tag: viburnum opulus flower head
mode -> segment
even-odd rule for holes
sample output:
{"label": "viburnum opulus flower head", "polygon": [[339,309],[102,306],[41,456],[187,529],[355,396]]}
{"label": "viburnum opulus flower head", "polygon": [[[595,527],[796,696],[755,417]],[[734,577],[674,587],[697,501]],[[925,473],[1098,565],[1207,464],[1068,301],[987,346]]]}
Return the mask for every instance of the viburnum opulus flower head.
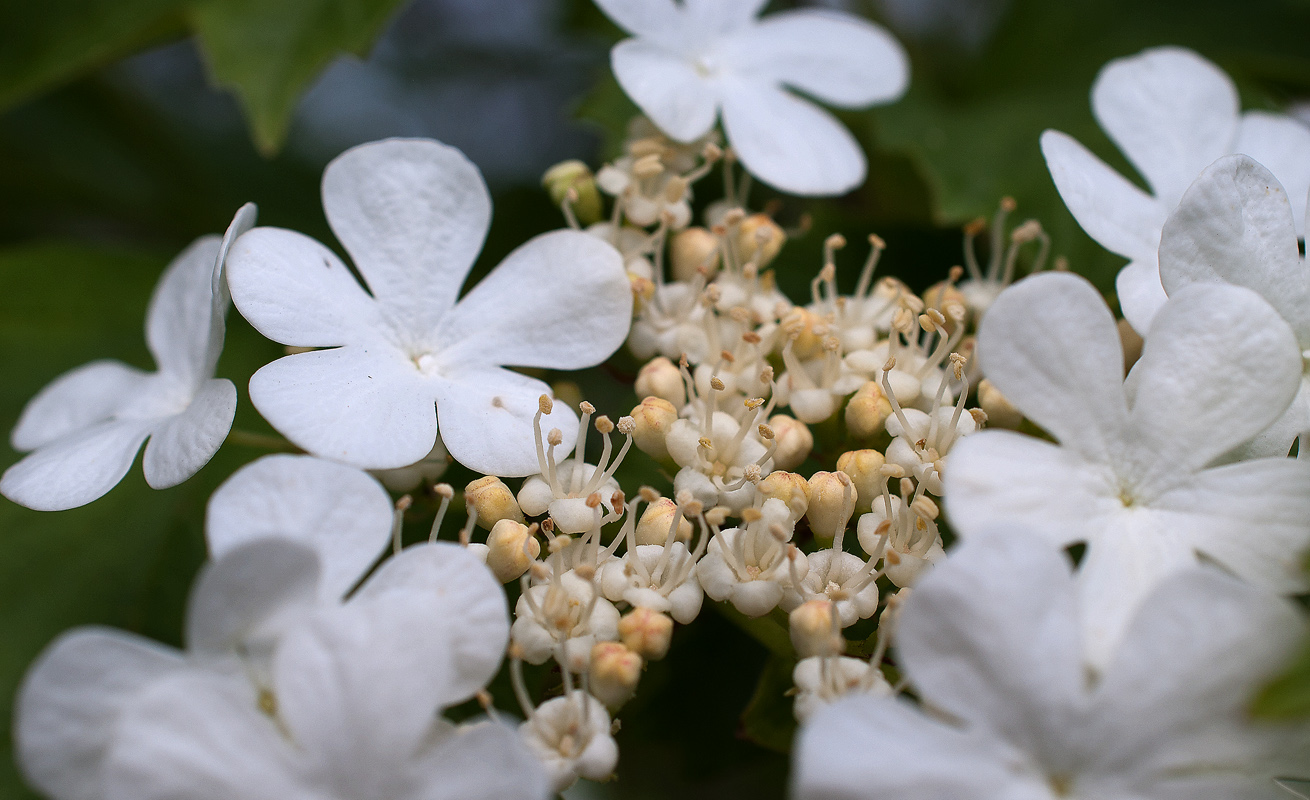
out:
{"label": "viburnum opulus flower head", "polygon": [[786,192],[805,195],[841,195],[864,182],[867,165],[861,147],[846,128],[823,109],[788,90],[794,89],[837,107],[860,108],[895,100],[904,93],[908,80],[908,62],[902,47],[883,28],[851,15],[813,9],[796,10],[756,19],[764,0],[596,0],[603,12],[634,37],[618,43],[611,53],[613,72],[623,89],[661,130],[677,141],[690,142],[710,132],[721,114],[728,141],[746,168],[760,180]]}
{"label": "viburnum opulus flower head", "polygon": [[1125,317],[1140,334],[1146,334],[1152,318],[1165,301],[1157,258],[1162,226],[1187,189],[1205,167],[1226,154],[1245,153],[1271,169],[1286,186],[1300,226],[1310,185],[1310,127],[1291,117],[1259,111],[1241,113],[1237,88],[1221,69],[1192,51],[1175,47],[1161,47],[1109,62],[1101,71],[1092,89],[1092,109],[1099,123],[1149,185],[1150,194],[1133,185],[1070,136],[1050,129],[1041,136],[1041,147],[1055,184],[1071,213],[1087,233],[1107,249],[1130,260],[1119,274],[1115,287]]}
{"label": "viburnum opulus flower head", "polygon": [[984,373],[1027,417],[1054,437],[1057,443],[1004,430],[983,430],[956,443],[944,478],[946,511],[954,530],[966,540],[979,531],[1011,522],[1026,523],[1062,546],[1084,541],[1088,548],[1077,575],[1092,662],[1105,664],[1143,598],[1168,575],[1205,559],[1274,591],[1294,591],[1302,585],[1300,557],[1310,539],[1310,463],[1277,456],[1215,466],[1216,459],[1260,433],[1284,413],[1301,384],[1301,356],[1293,333],[1270,305],[1249,289],[1219,284],[1193,285],[1178,290],[1156,316],[1140,357],[1125,381],[1121,344],[1114,319],[1099,293],[1085,279],[1066,273],[1046,273],[1027,278],[1002,293],[980,326],[978,353]]}
{"label": "viburnum opulus flower head", "polygon": [[1274,798],[1287,795],[1274,783],[1298,738],[1291,729],[1251,725],[1245,710],[1252,692],[1283,664],[1305,627],[1289,604],[1209,567],[1192,566],[1160,583],[1132,619],[1120,647],[1100,677],[1089,681],[1079,628],[1088,613],[1067,559],[1050,539],[1020,529],[997,529],[964,544],[922,580],[905,602],[896,626],[897,664],[922,703],[918,708],[902,697],[853,694],[816,710],[804,723],[795,751],[794,796],[800,800],[1130,800],[1149,798]]}
{"label": "viburnum opulus flower head", "polygon": [[[289,439],[314,454],[371,469],[399,468],[422,460],[432,451],[438,432],[452,457],[476,471],[504,476],[528,475],[538,470],[532,422],[547,384],[509,370],[505,366],[578,369],[600,363],[623,342],[629,327],[633,300],[619,251],[599,239],[577,231],[546,232],[518,248],[461,299],[458,292],[481,248],[491,217],[490,196],[477,168],[458,151],[435,141],[394,139],[362,145],[339,156],[325,170],[321,192],[327,220],[368,287],[364,289],[334,252],[301,233],[260,227],[239,238],[229,259],[229,278],[236,307],[261,333],[283,344],[324,349],[288,356],[263,367],[250,380],[251,401]],[[572,442],[578,421],[561,403],[545,423]]]}
{"label": "viburnum opulus flower head", "polygon": [[151,374],[112,360],[97,360],[60,376],[29,401],[11,435],[11,445],[18,451],[33,451],[0,477],[0,492],[13,501],[40,511],[66,510],[92,502],[111,490],[126,474],[142,444],[148,440],[142,464],[148,485],[160,490],[181,483],[201,469],[221,446],[231,427],[238,399],[232,381],[213,377],[223,345],[228,298],[222,266],[231,242],[254,224],[256,208],[248,203],[239,210],[224,237],[208,236],[196,240],[169,265],[157,285],[147,311],[145,339],[159,370]]}

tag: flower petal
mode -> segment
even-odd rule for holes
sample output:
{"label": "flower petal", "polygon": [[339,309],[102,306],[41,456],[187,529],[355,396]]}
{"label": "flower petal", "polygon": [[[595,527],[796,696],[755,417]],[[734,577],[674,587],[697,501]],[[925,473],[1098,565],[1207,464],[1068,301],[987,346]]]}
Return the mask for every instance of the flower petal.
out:
{"label": "flower petal", "polygon": [[258,709],[255,688],[242,676],[232,676],[210,671],[189,670],[157,681],[140,693],[122,715],[114,745],[105,760],[104,800],[228,800],[239,797],[243,800],[322,800],[322,792],[298,776],[298,755],[277,730],[275,721]]}
{"label": "flower petal", "polygon": [[[532,420],[538,409],[540,395],[553,395],[549,386],[541,381],[502,369],[460,372],[439,387],[437,409],[442,439],[452,458],[474,471],[504,477],[520,477],[540,472]],[[578,418],[562,403],[556,402],[550,415],[542,419],[541,428],[544,437],[553,427],[561,430],[565,446],[555,450],[557,458],[563,458],[571,450],[577,434]]]}
{"label": "flower petal", "polygon": [[1263,296],[1293,327],[1299,338],[1310,345],[1310,271],[1300,254],[1292,210],[1287,194],[1270,171],[1246,155],[1224,157],[1207,168],[1189,189],[1164,228],[1160,250],[1161,278],[1170,294],[1191,283],[1227,283],[1248,287]]}
{"label": "flower petal", "polygon": [[1119,255],[1153,266],[1168,208],[1124,178],[1073,138],[1059,131],[1047,130],[1040,136],[1040,147],[1053,180],[1064,202],[1083,230],[1105,248]]}
{"label": "flower petal", "polygon": [[163,489],[182,483],[204,467],[223,444],[231,428],[237,405],[236,387],[227,379],[215,378],[206,381],[184,411],[165,420],[152,431],[143,459],[143,467],[147,482],[152,488]]}
{"label": "flower petal", "polygon": [[280,432],[297,445],[314,454],[369,469],[383,469],[407,466],[423,458],[432,448],[436,438],[436,416],[433,406],[434,391],[431,385],[400,352],[384,344],[345,347],[288,356],[264,366],[250,379],[250,398],[258,410]]}
{"label": "flower petal", "polygon": [[541,763],[529,750],[513,727],[493,721],[485,721],[456,727],[424,753],[416,767],[415,785],[421,788],[403,800],[540,800],[550,796],[550,783]]}
{"label": "flower petal", "polygon": [[393,512],[390,497],[376,479],[361,470],[309,456],[279,454],[262,457],[238,470],[212,494],[206,512],[206,536],[211,556],[218,558],[247,543],[272,536],[308,545],[317,552],[323,569],[317,592],[324,601],[338,601],[357,584],[390,543]]}
{"label": "flower petal", "polygon": [[1168,297],[1161,282],[1160,271],[1155,255],[1148,260],[1134,260],[1122,268],[1116,278],[1116,294],[1124,317],[1140,336],[1144,336],[1149,330],[1154,317],[1164,305]]}
{"label": "flower petal", "polygon": [[14,729],[17,760],[26,779],[45,794],[65,800],[102,800],[101,766],[114,735],[118,717],[139,690],[168,673],[185,668],[181,654],[137,636],[109,629],[78,628],[64,634],[50,645],[30,668],[17,696]]}
{"label": "flower petal", "polygon": [[69,435],[33,452],[6,470],[0,480],[0,493],[17,503],[39,511],[58,511],[82,506],[103,496],[121,480],[131,466],[139,449],[151,431],[153,421],[107,421]]}
{"label": "flower petal", "polygon": [[1229,153],[1236,137],[1239,107],[1236,89],[1224,71],[1192,51],[1175,47],[1160,47],[1146,50],[1137,55],[1112,61],[1101,70],[1092,89],[1092,105],[1099,124],[1145,178],[1166,208],[1173,207],[1196,176],[1219,156]]}
{"label": "flower petal", "polygon": [[435,339],[442,364],[481,367],[502,365],[562,369],[579,369],[592,366],[609,357],[626,340],[632,317],[632,289],[620,254],[614,247],[596,237],[576,231],[564,230],[539,235],[514,250],[503,262],[472,289],[441,322]]}
{"label": "flower petal", "polygon": [[221,237],[211,235],[197,239],[169,264],[155,288],[147,311],[146,324],[147,344],[162,373],[177,377],[187,385],[197,387],[211,376],[211,340],[214,306],[212,290],[221,243]]}
{"label": "flower petal", "polygon": [[727,137],[745,168],[762,181],[780,190],[797,195],[822,196],[844,194],[864,183],[866,175],[866,162],[861,147],[850,132],[833,116],[816,105],[763,81],[737,79],[725,88],[723,98],[723,123]]}
{"label": "flower petal", "polygon": [[338,156],[325,169],[322,186],[323,204],[329,224],[390,319],[413,336],[425,335],[455,302],[464,279],[482,247],[491,220],[491,198],[479,170],[459,150],[430,139],[391,139],[359,145]]}
{"label": "flower petal", "polygon": [[731,35],[721,46],[720,53],[734,72],[790,86],[827,103],[846,108],[861,108],[894,100],[904,94],[909,78],[909,62],[904,50],[894,37],[883,28],[853,15],[817,9],[802,9],[772,15]]}
{"label": "flower petal", "polygon": [[463,701],[490,682],[502,663],[509,634],[509,619],[504,592],[486,565],[463,547],[448,541],[409,547],[382,564],[351,600],[351,604],[367,604],[395,599],[431,608],[426,625],[441,627],[440,652],[427,655],[427,659],[446,659],[451,665],[446,683],[436,701],[442,707]]}
{"label": "flower petal", "polygon": [[985,375],[1023,414],[1053,435],[1062,444],[1089,460],[1107,462],[1124,439],[1127,410],[1121,386],[1124,374],[1122,350],[1114,319],[1101,296],[1086,279],[1067,273],[1043,273],[1028,277],[1001,293],[983,319],[978,336],[978,354]]}
{"label": "flower petal", "polygon": [[11,445],[18,451],[30,451],[94,424],[105,421],[124,405],[138,395],[149,376],[145,372],[116,361],[100,360],[83,365],[63,374],[47,385],[27,403],[11,435]]}
{"label": "flower petal", "polygon": [[817,711],[800,730],[794,757],[793,796],[800,800],[860,800],[873,797],[906,800],[941,800],[945,798],[970,798],[974,800],[1044,800],[1052,795],[1046,786],[1011,769],[1016,753],[984,733],[962,731],[924,714],[903,699],[856,694],[839,699]]}
{"label": "flower petal", "polygon": [[226,275],[226,259],[236,240],[254,227],[257,217],[257,206],[248,202],[238,209],[222,238],[211,279],[211,311],[205,361],[201,374],[206,377],[213,377],[225,340],[226,317],[231,297]]}
{"label": "flower petal", "polygon": [[944,500],[952,527],[964,538],[1007,523],[1019,524],[1047,536],[1058,546],[1094,539],[1104,525],[1106,515],[1121,505],[1115,497],[1110,472],[1086,463],[1067,450],[1037,438],[1001,430],[986,430],[960,440],[951,450],[945,476]]}
{"label": "flower petal", "polygon": [[619,43],[611,50],[611,65],[616,79],[627,94],[662,131],[678,141],[690,142],[709,132],[716,120],[718,108],[717,96],[707,79],[698,74],[691,62],[677,52],[643,39],[629,39]]}
{"label": "flower petal", "polygon": [[1177,289],[1156,317],[1132,374],[1136,389],[1130,418],[1133,431],[1126,454],[1134,487],[1147,501],[1234,447],[1266,429],[1285,412],[1301,385],[1301,353],[1290,328],[1260,296],[1248,289],[1222,284],[1196,284]]}
{"label": "flower petal", "polygon": [[987,730],[1045,763],[1071,748],[1070,735],[1077,727],[1084,677],[1075,588],[1068,559],[1046,536],[1011,526],[999,526],[975,536],[954,550],[916,585],[897,621],[896,642],[904,671],[926,701],[978,729]]}
{"label": "flower petal", "polygon": [[1289,116],[1259,111],[1251,111],[1242,115],[1239,125],[1237,141],[1232,152],[1249,155],[1272,173],[1285,189],[1292,208],[1294,222],[1299,236],[1305,237],[1304,223],[1307,209],[1307,194],[1310,190],[1310,127],[1304,122]]}
{"label": "flower petal", "polygon": [[747,25],[753,21],[769,0],[682,0],[687,29],[712,35],[725,34]]}
{"label": "flower petal", "polygon": [[187,607],[186,638],[188,651],[203,660],[220,660],[256,649],[266,654],[287,621],[315,607],[318,599],[319,562],[313,550],[305,545],[283,539],[271,538],[249,542],[235,548],[205,565],[195,582]]}
{"label": "flower petal", "polygon": [[308,236],[289,230],[263,227],[251,230],[235,242],[226,261],[227,279],[236,308],[261,334],[279,343],[303,347],[322,347],[364,342],[376,338],[381,322],[376,302],[367,294],[349,270],[331,250]]}

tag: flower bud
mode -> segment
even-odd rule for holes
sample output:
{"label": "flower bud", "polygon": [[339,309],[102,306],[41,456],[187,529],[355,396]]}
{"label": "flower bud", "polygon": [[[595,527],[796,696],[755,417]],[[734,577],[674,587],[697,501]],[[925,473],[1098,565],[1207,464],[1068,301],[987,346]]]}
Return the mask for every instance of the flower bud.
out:
{"label": "flower bud", "polygon": [[465,488],[464,495],[466,507],[477,512],[477,524],[485,529],[489,529],[502,520],[511,520],[518,523],[524,523],[524,516],[514,495],[498,476],[485,476],[469,483]]}
{"label": "flower bud", "polygon": [[814,536],[829,540],[835,537],[837,533],[845,528],[854,511],[856,499],[856,493],[850,477],[843,472],[833,472],[817,471],[809,480],[809,503],[806,515]]}
{"label": "flower bud", "polygon": [[1024,415],[987,380],[983,379],[979,382],[978,391],[978,401],[986,415],[987,420],[992,427],[1011,429],[1018,429]]}
{"label": "flower bud", "polygon": [[892,408],[881,386],[876,381],[866,381],[848,402],[845,412],[847,430],[851,437],[859,439],[871,439],[883,431],[886,421],[892,414]]}
{"label": "flower bud", "polygon": [[542,184],[548,191],[553,202],[557,205],[562,205],[572,189],[572,209],[580,225],[589,225],[601,219],[603,215],[601,200],[594,175],[586,164],[577,160],[568,160],[550,167],[543,176]]}
{"label": "flower bud", "polygon": [[643,665],[642,658],[622,644],[615,642],[598,642],[591,650],[589,667],[590,693],[612,710],[616,709],[632,697],[639,681]]}
{"label": "flower bud", "polygon": [[533,534],[533,529],[510,519],[502,519],[493,526],[487,538],[487,548],[486,563],[496,577],[504,584],[521,577],[529,568],[540,553],[540,544]]}
{"label": "flower bud", "polygon": [[638,397],[656,397],[667,401],[677,409],[686,404],[686,389],[681,372],[671,360],[663,356],[657,356],[641,368],[635,382],[635,389]]}
{"label": "flower bud", "polygon": [[861,513],[869,512],[875,499],[881,496],[881,490],[884,480],[880,471],[885,462],[885,458],[882,453],[869,449],[844,452],[839,456],[836,463],[837,469],[850,477],[855,488],[857,496],[856,503],[856,510]]}
{"label": "flower bud", "polygon": [[659,660],[665,657],[670,645],[674,621],[666,614],[642,607],[637,607],[621,617],[618,624],[619,637],[625,647],[649,661]]}
{"label": "flower bud", "polygon": [[[789,336],[793,336],[792,345],[794,353],[802,362],[823,354],[823,343],[828,323],[803,307],[796,307],[788,311],[781,321],[782,326]],[[823,333],[815,332],[817,326]]]}
{"label": "flower bud", "polygon": [[717,236],[703,227],[689,227],[673,236],[670,246],[670,257],[673,280],[688,282],[694,280],[702,270],[712,274],[718,268],[720,243]]}
{"label": "flower bud", "polygon": [[743,219],[737,229],[736,245],[739,257],[743,262],[753,261],[758,268],[763,268],[775,258],[786,240],[785,232],[771,217],[762,213],[755,213]]}
{"label": "flower bud", "polygon": [[784,414],[776,414],[769,419],[768,425],[774,431],[777,448],[773,456],[774,466],[780,470],[790,470],[801,465],[809,455],[814,445],[814,438],[807,425],[792,417]]}
{"label": "flower bud", "polygon": [[669,454],[665,440],[670,428],[678,417],[677,410],[672,403],[659,397],[646,397],[630,414],[635,424],[633,439],[638,448],[657,460],[668,460]]}
{"label": "flower bud", "polygon": [[[926,307],[945,311],[948,305],[957,306],[961,308],[967,307],[967,302],[962,292],[950,281],[941,281],[928,288],[922,295],[922,299]],[[948,330],[953,330],[955,320],[951,313],[944,313]]]}
{"label": "flower bud", "polygon": [[790,612],[789,617],[790,638],[799,658],[805,658],[815,656],[833,656],[841,654],[845,648],[845,641],[835,620],[835,610],[831,601],[817,598],[801,604]]}
{"label": "flower bud", "polygon": [[777,499],[786,504],[796,520],[806,512],[809,503],[810,489],[807,480],[799,474],[779,470],[771,473],[756,485],[757,494],[762,500]]}
{"label": "flower bud", "polygon": [[[677,511],[677,504],[670,498],[660,498],[647,506],[635,528],[635,537],[638,545],[664,545]],[[693,529],[691,523],[683,517],[679,522],[675,540],[689,543],[692,537]]]}

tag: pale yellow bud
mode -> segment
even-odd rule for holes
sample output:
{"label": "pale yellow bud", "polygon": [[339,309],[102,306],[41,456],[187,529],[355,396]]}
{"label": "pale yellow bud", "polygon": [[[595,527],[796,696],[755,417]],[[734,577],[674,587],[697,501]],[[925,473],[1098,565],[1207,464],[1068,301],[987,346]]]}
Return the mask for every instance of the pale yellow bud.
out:
{"label": "pale yellow bud", "polygon": [[736,243],[738,255],[742,262],[753,261],[759,268],[763,268],[777,256],[786,239],[786,235],[782,228],[767,214],[757,213],[743,219],[737,229]]}
{"label": "pale yellow bud", "polygon": [[669,455],[665,442],[669,429],[678,417],[677,410],[672,403],[662,398],[652,396],[644,399],[632,412],[631,416],[635,424],[633,439],[639,449],[658,460],[667,460]]}
{"label": "pale yellow bud", "polygon": [[866,513],[870,511],[875,500],[880,497],[883,480],[881,469],[886,461],[884,455],[876,450],[863,449],[845,452],[839,456],[836,463],[837,469],[850,477],[857,493],[856,510],[860,513]]}
{"label": "pale yellow bud", "polygon": [[805,515],[815,536],[831,540],[837,533],[845,528],[855,510],[856,494],[851,479],[843,472],[818,471],[809,479],[809,504]]}
{"label": "pale yellow bud", "polygon": [[663,399],[672,404],[677,409],[686,404],[686,388],[681,372],[671,360],[663,356],[657,356],[641,368],[635,382],[635,390],[639,397],[655,397]]}
{"label": "pale yellow bud", "polygon": [[892,414],[892,407],[881,386],[876,381],[867,381],[852,396],[845,410],[845,419],[849,435],[853,438],[867,440],[875,437],[885,430],[886,421]]}
{"label": "pale yellow bud", "polygon": [[503,584],[518,579],[529,569],[540,552],[540,544],[529,527],[509,519],[502,519],[494,525],[487,538],[487,565]]}
{"label": "pale yellow bud", "polygon": [[711,274],[718,269],[720,257],[720,244],[717,236],[703,227],[689,227],[673,236],[669,251],[672,275],[675,280],[689,282],[695,279],[702,270]]}
{"label": "pale yellow bud", "polygon": [[802,658],[817,656],[833,656],[841,654],[845,648],[845,640],[834,621],[835,610],[831,601],[824,599],[815,599],[803,603],[790,612],[789,619],[790,638],[798,656]]}
{"label": "pale yellow bud", "polygon": [[619,642],[598,642],[591,650],[589,669],[589,692],[607,706],[611,711],[619,707],[632,697],[640,680],[643,664],[641,657]]}
{"label": "pale yellow bud", "polygon": [[769,418],[768,426],[773,430],[777,448],[773,456],[774,466],[780,470],[791,470],[801,465],[809,455],[814,445],[814,437],[806,424],[790,416],[783,414],[777,414]]}
{"label": "pale yellow bud", "polygon": [[[647,506],[636,526],[635,537],[638,545],[664,545],[677,511],[677,504],[670,498],[660,498]],[[693,529],[691,523],[683,517],[678,524],[676,540],[689,543],[692,537]]]}
{"label": "pale yellow bud", "polygon": [[619,635],[623,645],[649,661],[659,660],[665,657],[670,645],[673,627],[673,621],[668,615],[642,607],[637,607],[621,617],[618,627]]}
{"label": "pale yellow bud", "polygon": [[510,520],[520,523],[524,522],[524,516],[513,493],[498,476],[485,476],[469,483],[464,490],[464,497],[467,508],[477,511],[477,524],[484,529],[490,529],[501,520]]}
{"label": "pale yellow bud", "polygon": [[988,423],[993,427],[1012,429],[1017,429],[1023,418],[1023,414],[987,380],[983,378],[978,387],[978,398],[979,404],[985,413]]}
{"label": "pale yellow bud", "polygon": [[599,221],[603,215],[602,202],[593,173],[585,163],[577,160],[568,160],[555,165],[547,170],[543,177],[542,182],[556,205],[562,205],[566,198],[571,200],[573,212],[576,216],[579,223],[585,226]]}
{"label": "pale yellow bud", "polygon": [[797,519],[806,512],[809,503],[810,489],[808,481],[799,474],[779,470],[768,475],[756,485],[757,493],[762,500],[777,499],[785,503]]}
{"label": "pale yellow bud", "polygon": [[[781,325],[789,336],[794,336],[792,343],[793,353],[802,360],[807,360],[823,353],[823,339],[826,334],[827,324],[803,307],[794,307],[782,318]],[[816,326],[824,332],[820,333],[816,332]]]}

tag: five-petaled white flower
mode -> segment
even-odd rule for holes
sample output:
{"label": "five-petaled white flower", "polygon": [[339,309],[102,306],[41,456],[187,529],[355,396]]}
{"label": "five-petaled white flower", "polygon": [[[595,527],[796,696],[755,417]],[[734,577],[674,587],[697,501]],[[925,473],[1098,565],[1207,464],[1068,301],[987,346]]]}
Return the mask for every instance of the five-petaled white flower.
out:
{"label": "five-petaled white flower", "polygon": [[1287,186],[1294,208],[1303,215],[1310,185],[1310,127],[1289,116],[1257,111],[1241,113],[1236,87],[1223,71],[1194,52],[1176,47],[1161,47],[1109,62],[1101,71],[1092,89],[1092,109],[1100,125],[1149,184],[1150,194],[1133,185],[1070,136],[1052,129],[1043,133],[1040,145],[1057,188],[1073,216],[1090,236],[1107,249],[1130,260],[1118,275],[1116,289],[1126,319],[1143,336],[1165,299],[1157,259],[1162,226],[1187,189],[1205,167],[1226,154],[1247,153],[1271,169]]}
{"label": "five-petaled white flower", "polygon": [[[456,726],[441,718],[440,711],[470,698],[497,672],[509,628],[503,594],[487,569],[457,544],[437,543],[412,547],[384,564],[345,605],[323,605],[276,628],[266,672],[222,668],[120,632],[80,629],[60,638],[34,665],[20,693],[17,728],[18,757],[28,779],[57,800],[228,800],[355,800],[364,797],[428,800],[475,798],[546,798],[547,774],[511,727],[493,722]],[[210,572],[224,571],[226,604],[193,601],[188,637],[191,651],[222,645],[278,615],[240,613],[257,609],[276,613],[289,586],[313,603],[318,563],[310,547],[277,537],[246,544],[219,561]]]}
{"label": "five-petaled white flower", "polygon": [[146,340],[159,371],[150,374],[114,360],[98,360],[63,374],[29,401],[10,437],[16,451],[34,451],[5,471],[0,481],[0,493],[27,507],[48,512],[81,506],[100,498],[121,481],[147,438],[143,467],[148,485],[161,490],[186,481],[210,460],[226,438],[236,412],[237,392],[230,380],[213,377],[223,345],[228,297],[221,266],[231,242],[254,224],[256,208],[247,203],[237,213],[224,237],[208,236],[196,240],[169,265],[156,287],[146,315]]}
{"label": "five-petaled white flower", "polygon": [[1100,678],[1089,681],[1079,635],[1081,595],[1063,553],[1031,532],[1001,530],[964,544],[922,581],[906,601],[896,629],[898,664],[924,704],[918,709],[905,699],[855,694],[816,710],[801,730],[795,757],[794,796],[801,800],[941,800],[1139,800],[1143,798],[1272,798],[1287,796],[1273,782],[1289,756],[1285,729],[1247,725],[1245,707],[1253,691],[1286,659],[1304,627],[1290,606],[1213,568],[1193,567],[1162,582],[1133,620],[1115,657]]}
{"label": "five-petaled white flower", "polygon": [[[520,246],[461,299],[459,291],[481,247],[490,222],[490,196],[477,168],[458,151],[435,141],[394,139],[354,147],[327,165],[321,193],[329,224],[367,284],[367,292],[332,251],[303,234],[276,228],[255,228],[234,243],[228,267],[235,306],[263,335],[289,346],[331,348],[288,356],[263,367],[250,379],[251,400],[272,425],[298,445],[315,454],[370,469],[398,468],[420,461],[432,452],[440,419],[441,438],[452,457],[476,471],[504,476],[528,475],[538,470],[532,420],[547,384],[509,370],[505,366],[578,369],[599,363],[622,344],[630,324],[632,296],[620,254],[602,240],[574,230],[545,233]],[[545,423],[572,442],[578,421],[561,402]]]}
{"label": "five-petaled white flower", "polygon": [[1121,345],[1112,315],[1097,291],[1085,279],[1066,273],[1034,275],[1004,291],[981,324],[977,349],[984,373],[1028,418],[1051,434],[1058,444],[1008,431],[984,430],[955,444],[945,479],[945,508],[956,531],[966,539],[981,529],[1010,521],[1027,523],[1063,546],[1082,541],[1088,546],[1078,575],[1092,662],[1104,665],[1141,600],[1163,577],[1205,558],[1270,589],[1290,592],[1301,586],[1299,558],[1310,538],[1310,464],[1286,458],[1264,458],[1213,467],[1214,460],[1262,431],[1283,414],[1300,386],[1301,360],[1293,333],[1264,300],[1248,289],[1214,283],[1179,289],[1157,316],[1139,359],[1125,382]]}
{"label": "five-petaled white flower", "polygon": [[756,20],[764,0],[596,0],[602,11],[634,37],[618,43],[610,54],[614,74],[625,91],[659,128],[677,141],[690,142],[710,132],[721,112],[726,136],[745,167],[758,178],[782,191],[804,195],[840,195],[862,184],[867,173],[864,152],[849,131],[825,110],[787,90],[794,89],[840,108],[860,108],[895,100],[904,93],[908,80],[908,60],[899,43],[881,27],[851,15],[813,9],[791,11]]}
{"label": "five-petaled white flower", "polygon": [[1242,452],[1246,455],[1287,455],[1294,438],[1310,430],[1310,301],[1310,269],[1300,251],[1292,206],[1281,184],[1265,167],[1244,155],[1226,157],[1212,164],[1185,194],[1178,208],[1165,224],[1160,247],[1160,273],[1164,287],[1171,294],[1187,284],[1212,282],[1236,284],[1256,291],[1275,308],[1295,333],[1302,352],[1304,370],[1300,392],[1283,417]]}

